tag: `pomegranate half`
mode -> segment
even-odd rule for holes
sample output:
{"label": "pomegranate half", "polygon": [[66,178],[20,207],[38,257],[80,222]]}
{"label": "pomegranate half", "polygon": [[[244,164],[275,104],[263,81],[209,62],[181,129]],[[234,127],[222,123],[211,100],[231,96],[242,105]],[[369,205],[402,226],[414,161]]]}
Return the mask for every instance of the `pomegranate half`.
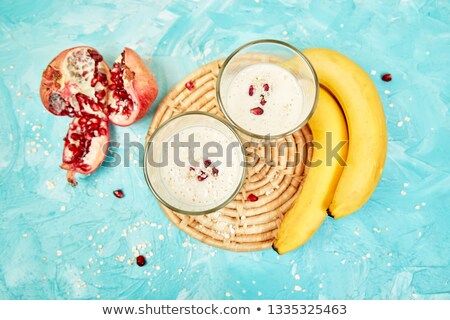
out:
{"label": "pomegranate half", "polygon": [[142,118],[148,111],[158,92],[156,80],[151,72],[136,52],[126,47],[115,63],[111,70],[96,49],[85,46],[81,46],[65,50],[52,60],[43,73],[40,91],[41,99],[46,109],[57,116],[68,116],[74,118],[64,139],[63,162],[60,167],[67,170],[67,179],[72,185],[76,185],[75,173],[88,174],[96,170],[105,158],[109,136],[108,122],[123,126],[128,126]]}

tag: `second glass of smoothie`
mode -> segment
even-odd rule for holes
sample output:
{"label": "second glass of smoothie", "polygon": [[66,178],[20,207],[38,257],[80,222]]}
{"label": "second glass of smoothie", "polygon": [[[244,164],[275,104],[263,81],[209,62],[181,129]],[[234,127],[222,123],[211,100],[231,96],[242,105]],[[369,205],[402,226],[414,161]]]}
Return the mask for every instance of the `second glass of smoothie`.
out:
{"label": "second glass of smoothie", "polygon": [[298,49],[286,43],[275,40],[259,40],[242,46],[232,53],[225,61],[219,74],[216,90],[217,98],[220,107],[225,116],[238,130],[252,138],[263,139],[276,139],[284,137],[299,129],[307,123],[313,112],[318,99],[318,83],[316,75],[311,65]]}

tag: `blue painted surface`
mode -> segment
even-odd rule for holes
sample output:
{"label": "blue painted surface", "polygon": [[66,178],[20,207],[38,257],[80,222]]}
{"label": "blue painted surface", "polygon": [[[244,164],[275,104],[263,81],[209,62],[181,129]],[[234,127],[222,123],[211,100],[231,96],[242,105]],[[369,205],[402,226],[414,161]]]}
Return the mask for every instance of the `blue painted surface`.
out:
{"label": "blue painted surface", "polygon": [[[2,114],[0,121],[0,299],[192,299],[259,299],[264,298],[297,299],[335,298],[384,299],[450,299],[450,293],[450,119],[448,112],[450,89],[448,62],[450,58],[450,6],[448,1],[318,1],[250,1],[240,4],[236,1],[187,2],[181,1],[109,1],[77,1],[75,6],[65,1],[3,1],[0,16],[0,96]],[[69,119],[54,117],[42,107],[38,93],[42,70],[60,50],[77,45],[93,45],[111,63],[124,46],[132,47],[145,58],[153,58],[150,64],[160,85],[159,101],[177,81],[202,64],[225,56],[242,43],[258,38],[273,38],[285,40],[300,48],[323,47],[336,49],[358,62],[372,77],[382,97],[389,127],[389,151],[384,175],[373,197],[360,212],[339,221],[328,220],[308,244],[292,253],[279,257],[271,250],[254,253],[235,253],[219,250],[197,242],[170,225],[147,187],[139,164],[133,162],[140,157],[135,149],[129,167],[101,168],[89,177],[79,178],[80,185],[75,189],[66,184],[64,171],[60,170],[61,144]],[[132,140],[143,142],[153,111],[141,121],[128,128],[112,127],[112,138],[122,142],[124,133],[130,133]],[[127,264],[134,250],[151,255],[145,268]],[[388,84],[378,78],[383,72],[392,72],[394,80]],[[118,188],[124,189],[125,199],[116,199],[111,192]]]}

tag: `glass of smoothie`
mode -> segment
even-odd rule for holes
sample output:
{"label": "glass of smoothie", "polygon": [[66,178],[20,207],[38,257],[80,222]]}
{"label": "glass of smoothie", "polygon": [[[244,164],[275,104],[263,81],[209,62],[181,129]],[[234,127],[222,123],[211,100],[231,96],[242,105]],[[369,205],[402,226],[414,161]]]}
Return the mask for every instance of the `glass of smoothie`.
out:
{"label": "glass of smoothie", "polygon": [[227,205],[239,192],[244,182],[246,174],[246,163],[245,150],[238,134],[227,122],[216,116],[205,112],[186,112],[169,119],[154,132],[146,145],[144,157],[144,172],[146,180],[152,192],[161,203],[176,212],[193,215],[204,214],[216,211]]}
{"label": "glass of smoothie", "polygon": [[318,99],[318,81],[314,70],[309,62],[298,49],[287,43],[275,40],[258,40],[244,45],[233,52],[225,61],[219,73],[216,89],[217,100],[222,111],[228,120],[240,131],[248,136],[259,139],[263,139],[270,135],[270,139],[276,139],[284,137],[304,126],[312,115]]}

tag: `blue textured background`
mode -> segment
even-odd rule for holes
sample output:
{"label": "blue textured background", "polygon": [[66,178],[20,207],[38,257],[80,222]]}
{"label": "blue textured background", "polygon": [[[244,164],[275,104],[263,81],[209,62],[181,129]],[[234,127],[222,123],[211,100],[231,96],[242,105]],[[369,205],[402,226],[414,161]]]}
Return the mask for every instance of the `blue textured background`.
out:
{"label": "blue textured background", "polygon": [[[450,299],[450,120],[448,109],[450,98],[450,8],[449,1],[313,1],[249,1],[239,5],[237,1],[153,1],[145,4],[140,1],[76,1],[74,6],[65,1],[2,1],[0,16],[0,126],[0,298],[17,299],[116,299],[192,299],[249,299],[272,298],[307,299],[325,298],[376,299]],[[308,244],[292,253],[279,257],[271,250],[254,253],[226,252],[197,242],[170,225],[147,187],[139,164],[137,151],[133,149],[129,167],[101,168],[89,177],[79,177],[80,185],[75,189],[66,184],[64,171],[60,170],[61,144],[69,119],[54,117],[42,107],[38,93],[42,70],[59,51],[75,45],[93,45],[111,63],[124,46],[131,46],[147,59],[160,85],[159,101],[175,83],[197,67],[214,59],[224,57],[239,45],[257,38],[273,38],[285,40],[300,48],[325,47],[336,49],[354,59],[372,76],[383,99],[389,130],[389,152],[383,178],[372,198],[360,212],[339,221],[328,220]],[[153,111],[133,127],[112,127],[112,139],[123,142],[123,133],[130,133],[131,139],[143,142]],[[128,263],[135,251],[151,255],[144,269]],[[393,82],[382,82],[379,75],[385,72],[393,73]],[[125,199],[116,199],[111,192],[118,188],[124,189]]]}

